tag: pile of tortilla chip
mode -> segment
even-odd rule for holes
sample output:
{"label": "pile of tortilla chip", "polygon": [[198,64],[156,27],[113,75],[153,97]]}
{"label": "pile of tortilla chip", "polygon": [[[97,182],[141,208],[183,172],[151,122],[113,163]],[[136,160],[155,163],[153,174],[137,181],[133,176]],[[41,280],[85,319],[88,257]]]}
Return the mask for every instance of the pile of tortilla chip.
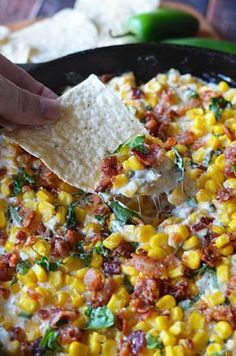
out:
{"label": "pile of tortilla chip", "polygon": [[36,63],[43,62],[82,50],[109,45],[127,43],[134,41],[130,36],[117,39],[111,38],[109,34],[110,29],[115,34],[119,34],[125,32],[125,27],[129,17],[137,13],[155,10],[159,5],[160,0],[105,0],[101,1],[93,0],[77,0],[74,9],[65,9],[50,18],[39,21],[21,30],[14,32],[10,32],[6,27],[0,26],[0,52],[15,63]]}

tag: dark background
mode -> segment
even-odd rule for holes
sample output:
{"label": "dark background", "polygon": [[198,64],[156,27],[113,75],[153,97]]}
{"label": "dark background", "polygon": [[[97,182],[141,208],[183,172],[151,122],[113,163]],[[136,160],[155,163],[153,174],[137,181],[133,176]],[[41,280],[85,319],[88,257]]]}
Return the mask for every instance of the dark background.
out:
{"label": "dark background", "polygon": [[[236,41],[236,0],[173,0],[177,3],[184,3],[190,5],[203,14],[208,21],[216,30],[222,38]],[[25,19],[32,19],[36,17],[43,17],[52,15],[56,12],[65,7],[73,7],[74,0],[0,0],[0,24],[6,24],[10,22],[19,21]],[[165,0],[161,1],[165,4]],[[96,0],[101,1],[103,0]]]}

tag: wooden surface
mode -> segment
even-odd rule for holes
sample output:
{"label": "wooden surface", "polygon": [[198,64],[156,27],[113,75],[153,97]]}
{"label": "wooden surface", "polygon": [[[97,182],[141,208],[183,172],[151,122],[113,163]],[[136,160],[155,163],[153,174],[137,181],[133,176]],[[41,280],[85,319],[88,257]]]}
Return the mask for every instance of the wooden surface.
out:
{"label": "wooden surface", "polygon": [[[198,10],[203,15],[222,38],[228,39],[236,41],[236,0],[171,0],[178,4],[184,3],[185,5],[189,5]],[[65,7],[73,7],[75,0],[0,0],[0,24],[5,24],[28,19],[34,19],[37,17],[47,17],[52,15],[56,12]],[[163,4],[169,0],[162,0]],[[101,1],[103,0],[96,0]],[[133,0],[126,0],[131,1]]]}

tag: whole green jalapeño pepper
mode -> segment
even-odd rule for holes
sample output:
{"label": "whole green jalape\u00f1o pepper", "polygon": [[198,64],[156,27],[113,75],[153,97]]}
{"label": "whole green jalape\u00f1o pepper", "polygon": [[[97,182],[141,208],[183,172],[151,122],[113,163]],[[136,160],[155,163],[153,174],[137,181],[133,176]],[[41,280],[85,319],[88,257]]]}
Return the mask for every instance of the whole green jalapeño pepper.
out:
{"label": "whole green jalape\u00f1o pepper", "polygon": [[119,37],[127,35],[133,35],[138,41],[145,42],[153,42],[162,40],[167,38],[174,37],[174,38],[183,37],[194,36],[197,32],[199,24],[197,19],[193,16],[185,12],[177,10],[164,8],[161,8],[153,12],[144,13],[135,15],[130,18],[127,25],[127,33],[117,36],[111,35],[114,37]]}

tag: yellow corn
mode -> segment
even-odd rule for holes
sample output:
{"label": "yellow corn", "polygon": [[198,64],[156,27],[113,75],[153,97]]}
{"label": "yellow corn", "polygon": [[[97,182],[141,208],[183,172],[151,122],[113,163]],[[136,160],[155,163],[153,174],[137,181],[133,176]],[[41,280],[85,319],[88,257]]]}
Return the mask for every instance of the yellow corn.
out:
{"label": "yellow corn", "polygon": [[130,297],[128,292],[127,292],[125,288],[121,287],[119,291],[117,293],[113,294],[108,303],[107,306],[114,314],[126,306],[129,302]]}
{"label": "yellow corn", "polygon": [[196,199],[199,203],[209,201],[211,200],[211,196],[208,191],[204,189],[200,189],[197,193],[196,195]]}
{"label": "yellow corn", "polygon": [[206,349],[206,355],[210,356],[211,355],[216,354],[221,351],[223,350],[223,346],[221,344],[217,343],[213,343],[209,345]]}
{"label": "yellow corn", "polygon": [[46,222],[51,219],[55,212],[54,206],[46,201],[40,201],[38,205],[38,210],[39,212],[42,216],[45,222]]}
{"label": "yellow corn", "polygon": [[233,331],[231,326],[229,322],[225,321],[219,321],[214,327],[214,329],[217,335],[222,339],[227,339],[232,335]]}
{"label": "yellow corn", "polygon": [[220,249],[220,253],[224,256],[228,256],[233,254],[234,250],[234,248],[232,244],[228,244],[228,245]]}
{"label": "yellow corn", "polygon": [[162,341],[165,346],[172,346],[176,344],[176,337],[169,332],[165,330],[162,330],[160,333],[160,337]]}
{"label": "yellow corn", "polygon": [[116,353],[117,345],[115,341],[111,339],[109,339],[105,341],[102,346],[102,356],[108,356],[115,355]]}
{"label": "yellow corn", "polygon": [[136,237],[139,242],[141,242],[145,243],[150,241],[153,239],[151,239],[152,237],[155,233],[156,232],[153,226],[151,225],[143,225],[145,226],[141,226],[136,229]]}
{"label": "yellow corn", "polygon": [[33,314],[39,307],[39,306],[38,302],[32,299],[26,295],[22,295],[22,296],[17,303],[18,306],[22,309],[30,314]]}
{"label": "yellow corn", "polygon": [[217,279],[219,283],[227,283],[229,281],[230,273],[229,266],[225,265],[221,264],[223,265],[219,265],[216,269],[217,269]]}
{"label": "yellow corn", "polygon": [[230,88],[228,84],[224,81],[221,81],[218,85],[220,91],[225,92],[229,90]]}
{"label": "yellow corn", "polygon": [[2,229],[6,227],[7,221],[3,210],[0,210],[0,229]]}
{"label": "yellow corn", "polygon": [[173,278],[175,278],[180,277],[184,275],[184,266],[182,265],[179,266],[174,268],[168,268],[167,273],[168,277],[172,279]]}
{"label": "yellow corn", "polygon": [[56,216],[57,220],[58,223],[62,225],[65,223],[66,219],[67,211],[65,207],[63,206],[59,206],[57,210]]}
{"label": "yellow corn", "polygon": [[81,343],[77,341],[72,341],[74,342],[70,343],[68,351],[69,351],[69,356],[76,356],[80,355],[87,356],[88,352],[88,347],[84,344]]}
{"label": "yellow corn", "polygon": [[33,248],[36,252],[42,256],[44,256],[48,257],[50,255],[51,247],[49,243],[45,240],[41,239],[42,240],[38,240],[33,246]]}
{"label": "yellow corn", "polygon": [[200,329],[203,329],[205,325],[205,320],[204,316],[199,313],[200,312],[195,311],[191,313],[189,317],[189,326],[191,331],[196,331]]}
{"label": "yellow corn", "polygon": [[[183,345],[177,345],[175,346],[166,346],[165,349],[165,355],[168,356],[184,356],[184,350],[182,346]],[[155,353],[154,355],[156,356]]]}
{"label": "yellow corn", "polygon": [[97,254],[96,254],[94,255],[93,255],[91,263],[90,262],[91,267],[98,268],[102,265],[103,261],[103,257],[101,255]]}
{"label": "yellow corn", "polygon": [[184,241],[183,248],[184,250],[188,250],[193,249],[199,247],[200,243],[200,242],[198,237],[194,235],[194,236],[189,237],[185,242]]}
{"label": "yellow corn", "polygon": [[38,281],[41,282],[46,282],[48,278],[48,276],[44,268],[41,266],[37,264],[35,264],[33,268],[33,270],[36,276]]}
{"label": "yellow corn", "polygon": [[116,232],[114,233],[113,233],[109,236],[103,241],[103,245],[107,248],[111,250],[115,248],[120,244],[123,239],[123,237],[120,233]]}
{"label": "yellow corn", "polygon": [[[167,255],[167,254],[163,248],[156,246],[152,248],[151,249],[149,245],[148,248],[149,246],[148,256],[159,259],[162,259],[166,257]],[[143,249],[143,246],[142,247]]]}
{"label": "yellow corn", "polygon": [[[154,235],[150,234],[151,239],[150,240],[150,244],[152,248],[155,248],[157,246],[162,247],[167,245],[168,243],[168,234],[161,232],[157,232],[159,233],[154,233]],[[151,228],[150,231],[151,232],[152,232]]]}
{"label": "yellow corn", "polygon": [[125,172],[132,170],[140,170],[144,169],[144,167],[142,163],[134,156],[129,157],[126,161],[125,160],[122,164],[123,167]]}
{"label": "yellow corn", "polygon": [[194,270],[199,268],[201,261],[200,254],[199,252],[194,250],[189,250],[191,251],[185,251],[182,256],[182,258],[183,264],[190,268]]}
{"label": "yellow corn", "polygon": [[177,321],[173,324],[172,324],[170,328],[169,327],[169,331],[172,332],[170,333],[176,336],[182,333],[183,331],[184,333],[185,327],[185,323],[181,321]]}
{"label": "yellow corn", "polygon": [[170,295],[166,295],[162,297],[156,302],[156,306],[160,309],[171,309],[175,307],[176,305],[176,301],[174,297]]}
{"label": "yellow corn", "polygon": [[62,269],[63,267],[63,269],[66,273],[78,270],[79,269],[83,266],[83,263],[78,257],[74,256],[67,256],[63,261]]}
{"label": "yellow corn", "polygon": [[84,297],[76,292],[76,293],[70,295],[72,305],[77,308],[82,306],[84,303]]}
{"label": "yellow corn", "polygon": [[61,204],[67,206],[72,203],[72,195],[69,193],[65,191],[60,191],[58,195],[58,199]]}
{"label": "yellow corn", "polygon": [[10,189],[9,184],[5,183],[2,183],[1,186],[1,192],[4,198],[5,196],[5,198],[8,197],[11,193]]}
{"label": "yellow corn", "polygon": [[58,306],[63,307],[66,303],[68,301],[69,295],[67,292],[63,291],[59,291],[56,293],[55,300],[55,304]]}
{"label": "yellow corn", "polygon": [[217,291],[211,295],[207,297],[207,301],[210,307],[213,307],[220,304],[224,303],[225,299],[225,296],[224,295],[221,291]]}
{"label": "yellow corn", "polygon": [[157,316],[155,319],[155,326],[158,331],[167,330],[169,326],[169,321],[167,316],[163,316],[164,315],[160,316]]}
{"label": "yellow corn", "polygon": [[227,179],[223,184],[225,188],[227,188],[236,189],[236,178],[229,178],[231,179]]}
{"label": "yellow corn", "polygon": [[21,276],[18,272],[17,278],[18,276],[19,281],[24,285],[28,287],[34,286],[37,281],[37,278],[35,273],[31,268],[26,274],[22,275]]}
{"label": "yellow corn", "polygon": [[178,321],[182,320],[183,316],[183,311],[181,307],[177,306],[171,309],[171,319],[174,321]]}
{"label": "yellow corn", "polygon": [[61,271],[55,271],[53,272],[49,272],[49,279],[48,281],[51,286],[57,289],[58,289],[62,288],[63,284],[63,276]]}
{"label": "yellow corn", "polygon": [[196,349],[196,351],[202,351],[206,344],[208,340],[208,334],[203,330],[198,330],[194,335],[192,339],[194,346]]}
{"label": "yellow corn", "polygon": [[124,174],[118,174],[118,175],[114,177],[113,186],[114,189],[117,189],[126,185],[127,184],[129,179],[127,178],[129,177]]}
{"label": "yellow corn", "polygon": [[40,202],[45,202],[52,203],[53,201],[53,197],[51,193],[45,190],[39,190],[36,194],[37,200]]}

